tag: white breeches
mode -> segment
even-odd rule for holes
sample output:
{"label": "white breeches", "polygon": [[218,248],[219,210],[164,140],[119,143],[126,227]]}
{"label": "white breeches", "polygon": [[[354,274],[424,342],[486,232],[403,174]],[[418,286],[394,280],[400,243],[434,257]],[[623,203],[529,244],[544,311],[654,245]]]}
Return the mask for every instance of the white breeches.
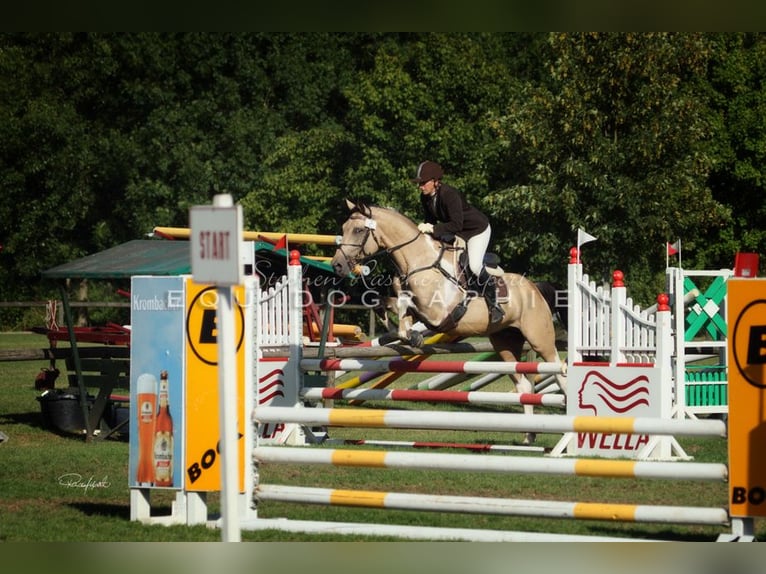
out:
{"label": "white breeches", "polygon": [[486,229],[481,233],[469,239],[466,244],[466,248],[470,270],[478,278],[483,267],[483,262],[484,256],[488,248],[491,237],[491,226],[488,225]]}

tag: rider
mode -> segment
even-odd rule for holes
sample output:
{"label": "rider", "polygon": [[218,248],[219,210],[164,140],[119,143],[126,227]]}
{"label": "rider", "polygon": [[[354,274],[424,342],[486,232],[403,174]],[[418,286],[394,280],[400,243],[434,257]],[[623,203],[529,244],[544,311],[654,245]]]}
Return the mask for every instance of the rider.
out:
{"label": "rider", "polygon": [[431,161],[423,161],[419,165],[413,182],[418,184],[425,222],[418,225],[418,229],[423,233],[428,233],[440,240],[451,234],[456,235],[465,240],[469,268],[483,288],[483,295],[487,303],[491,323],[496,323],[502,320],[504,314],[502,309],[497,303],[494,279],[484,265],[484,257],[491,238],[491,229],[488,218],[480,211],[468,203],[462,193],[456,189],[442,182],[443,170],[439,164]]}

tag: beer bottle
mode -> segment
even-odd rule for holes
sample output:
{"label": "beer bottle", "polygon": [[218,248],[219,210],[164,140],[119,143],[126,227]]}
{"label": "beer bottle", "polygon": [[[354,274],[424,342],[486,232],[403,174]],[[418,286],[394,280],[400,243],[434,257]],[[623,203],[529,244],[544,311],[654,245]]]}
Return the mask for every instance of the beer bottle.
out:
{"label": "beer bottle", "polygon": [[162,371],[160,375],[159,396],[159,408],[155,424],[154,447],[154,486],[173,486],[173,423],[169,408],[168,377],[167,371]]}

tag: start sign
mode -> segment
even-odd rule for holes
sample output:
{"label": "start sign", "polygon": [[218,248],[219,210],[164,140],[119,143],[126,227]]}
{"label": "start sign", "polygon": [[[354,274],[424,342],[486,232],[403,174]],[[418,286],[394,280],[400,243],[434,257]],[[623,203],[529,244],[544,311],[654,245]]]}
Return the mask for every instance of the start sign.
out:
{"label": "start sign", "polygon": [[216,195],[212,206],[195,206],[190,209],[190,239],[192,272],[195,282],[220,286],[233,286],[243,283],[242,264],[240,258],[240,248],[242,241],[243,218],[241,205],[234,205],[229,194]]}
{"label": "start sign", "polygon": [[730,515],[738,517],[766,517],[766,412],[766,279],[732,279],[728,281],[727,321],[729,328],[729,374],[729,412],[728,423],[729,445],[729,497]]}

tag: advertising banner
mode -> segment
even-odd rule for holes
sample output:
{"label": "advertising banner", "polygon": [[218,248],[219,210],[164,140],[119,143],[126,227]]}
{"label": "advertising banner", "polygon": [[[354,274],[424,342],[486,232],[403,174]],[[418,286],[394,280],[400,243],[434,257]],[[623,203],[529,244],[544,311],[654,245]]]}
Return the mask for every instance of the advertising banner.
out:
{"label": "advertising banner", "polygon": [[[185,488],[190,491],[217,491],[221,489],[219,396],[217,316],[217,292],[214,286],[197,284],[190,278],[186,278],[185,295],[186,400]],[[237,394],[238,412],[244,412],[244,323],[244,287],[238,286],[233,288],[235,302],[234,309],[237,349]],[[239,491],[244,493],[244,473],[252,467],[245,459],[244,440],[246,416],[240,416],[237,422],[240,477]]]}
{"label": "advertising banner", "polygon": [[729,407],[728,427],[729,463],[730,515],[738,517],[766,517],[766,412],[766,279],[741,279],[733,278],[728,281],[727,320],[729,331],[728,365]]}
{"label": "advertising banner", "polygon": [[184,466],[182,446],[184,415],[184,340],[184,279],[179,277],[149,277],[135,276],[131,282],[131,330],[129,487],[165,487],[178,489],[182,487]]}
{"label": "advertising banner", "polygon": [[[579,416],[628,417],[653,417],[658,418],[662,417],[660,395],[662,370],[651,366],[624,366],[579,365],[568,368],[568,379],[567,414]],[[639,435],[595,433],[578,432],[576,436],[576,451],[578,455],[618,458],[624,457],[635,458],[643,447],[649,443],[650,435]]]}

